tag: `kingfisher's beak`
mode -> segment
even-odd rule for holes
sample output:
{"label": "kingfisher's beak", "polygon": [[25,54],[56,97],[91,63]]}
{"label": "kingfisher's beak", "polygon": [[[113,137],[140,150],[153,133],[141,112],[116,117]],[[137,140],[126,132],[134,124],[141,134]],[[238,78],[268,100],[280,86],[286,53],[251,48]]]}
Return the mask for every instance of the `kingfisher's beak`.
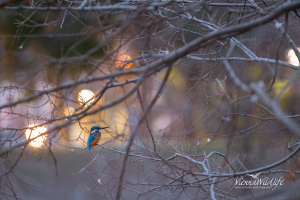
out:
{"label": "kingfisher's beak", "polygon": [[105,129],[110,127],[102,127],[99,129]]}

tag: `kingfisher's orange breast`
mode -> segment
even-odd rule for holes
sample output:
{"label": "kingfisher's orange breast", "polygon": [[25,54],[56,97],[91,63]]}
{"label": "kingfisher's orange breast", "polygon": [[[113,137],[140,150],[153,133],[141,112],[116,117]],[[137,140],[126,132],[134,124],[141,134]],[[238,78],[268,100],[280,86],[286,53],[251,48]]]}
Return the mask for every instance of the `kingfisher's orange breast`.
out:
{"label": "kingfisher's orange breast", "polygon": [[90,143],[91,148],[92,147],[96,146],[99,141],[100,141],[101,135],[102,134],[97,134],[97,136],[94,141]]}

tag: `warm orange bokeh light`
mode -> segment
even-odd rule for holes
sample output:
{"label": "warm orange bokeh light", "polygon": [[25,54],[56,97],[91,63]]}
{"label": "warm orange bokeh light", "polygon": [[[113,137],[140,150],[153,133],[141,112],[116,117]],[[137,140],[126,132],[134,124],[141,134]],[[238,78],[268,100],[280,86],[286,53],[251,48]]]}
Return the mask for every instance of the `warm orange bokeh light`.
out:
{"label": "warm orange bokeh light", "polygon": [[71,107],[68,107],[64,109],[63,112],[66,116],[70,116],[71,115],[75,112],[75,108]]}
{"label": "warm orange bokeh light", "polygon": [[[289,49],[289,51],[287,53],[287,59],[288,63],[292,64],[296,66],[299,66],[299,61],[293,49]],[[297,49],[300,50],[300,47]]]}
{"label": "warm orange bokeh light", "polygon": [[83,90],[81,90],[78,95],[78,99],[81,105],[85,105],[86,106],[90,104],[95,100],[95,96],[93,92],[89,90],[85,89]]}
{"label": "warm orange bokeh light", "polygon": [[[47,130],[48,129],[43,126],[40,127],[39,127],[32,129],[27,129],[25,133],[26,138],[28,139],[33,138],[41,134],[46,132]],[[44,136],[39,137],[34,140],[30,142],[30,145],[34,147],[38,147],[42,146],[47,137],[47,135],[42,135]],[[33,125],[29,125],[29,127],[37,126],[39,124],[31,124]]]}
{"label": "warm orange bokeh light", "polygon": [[[94,93],[90,90],[84,89],[85,90],[81,90],[78,95],[78,99],[81,105],[85,105],[86,106],[90,104],[95,101],[95,97]],[[95,104],[97,105],[101,105],[102,103],[102,98]]]}
{"label": "warm orange bokeh light", "polygon": [[126,69],[130,68],[132,64],[133,63],[127,63],[129,64],[125,65],[126,62],[123,61],[127,61],[133,59],[128,55],[122,55],[118,57],[118,61],[116,61],[116,64],[115,62],[117,68],[122,67],[120,68]]}
{"label": "warm orange bokeh light", "polygon": [[101,104],[102,106],[102,98],[100,98],[100,99],[97,103],[96,105],[100,106]]}

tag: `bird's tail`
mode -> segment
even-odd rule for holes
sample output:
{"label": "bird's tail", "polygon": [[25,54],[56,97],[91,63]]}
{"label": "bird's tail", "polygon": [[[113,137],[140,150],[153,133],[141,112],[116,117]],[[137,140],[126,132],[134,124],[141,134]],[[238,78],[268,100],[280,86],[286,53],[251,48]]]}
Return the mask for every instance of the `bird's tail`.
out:
{"label": "bird's tail", "polygon": [[87,147],[89,151],[90,154],[91,150],[91,149],[89,145]]}

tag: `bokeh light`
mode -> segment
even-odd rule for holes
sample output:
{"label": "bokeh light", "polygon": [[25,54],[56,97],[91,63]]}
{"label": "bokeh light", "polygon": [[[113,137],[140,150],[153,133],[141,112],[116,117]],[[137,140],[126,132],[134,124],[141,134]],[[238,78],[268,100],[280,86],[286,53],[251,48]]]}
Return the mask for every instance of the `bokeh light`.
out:
{"label": "bokeh light", "polygon": [[85,89],[83,90],[81,90],[78,95],[78,99],[81,105],[85,105],[86,106],[93,102],[95,100],[95,96],[93,92],[89,90]]}
{"label": "bokeh light", "polygon": [[[292,64],[296,66],[299,66],[299,61],[294,51],[292,50],[294,49],[289,49],[287,53],[287,59],[288,63]],[[300,51],[300,48],[297,49]]]}
{"label": "bokeh light", "polygon": [[129,64],[125,65],[126,61],[133,59],[128,55],[124,55],[126,54],[122,55],[118,57],[118,61],[116,61],[116,64],[115,62],[117,68],[122,67],[120,68],[126,69],[130,68],[132,65],[132,63],[127,63]]}
{"label": "bokeh light", "polygon": [[[48,129],[43,126],[39,127],[37,127],[33,129],[27,129],[25,133],[26,138],[28,139],[33,138],[41,134],[46,132],[47,130]],[[45,139],[46,141],[47,135],[42,135],[44,136],[41,136],[35,139],[29,143],[31,145],[29,146],[37,147],[41,147],[44,143]],[[31,124],[33,125],[29,125],[29,127],[33,127],[39,125],[37,124]]]}
{"label": "bokeh light", "polygon": [[[181,70],[180,70],[176,67],[172,67],[171,71],[168,78],[167,83],[170,86],[174,87],[178,89],[183,89],[187,87],[187,82],[185,77]],[[167,70],[165,70],[158,74],[158,77],[161,82],[164,78],[166,74]]]}
{"label": "bokeh light", "polygon": [[74,114],[75,110],[75,108],[71,107],[66,107],[63,111],[63,112],[66,116],[70,116],[70,115]]}

